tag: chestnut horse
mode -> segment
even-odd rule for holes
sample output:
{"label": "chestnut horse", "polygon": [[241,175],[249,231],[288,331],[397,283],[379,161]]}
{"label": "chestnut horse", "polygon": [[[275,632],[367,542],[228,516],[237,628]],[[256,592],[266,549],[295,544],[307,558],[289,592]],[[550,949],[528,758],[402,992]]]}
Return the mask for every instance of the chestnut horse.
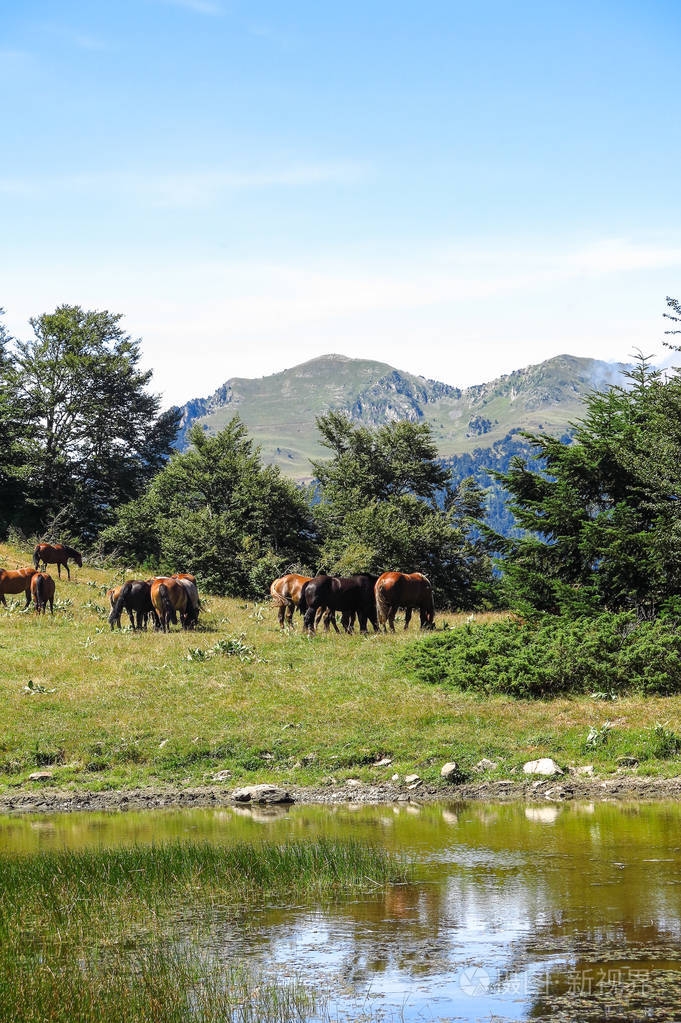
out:
{"label": "chestnut horse", "polygon": [[[270,587],[270,592],[274,604],[278,609],[278,618],[281,629],[283,629],[286,615],[288,627],[293,628],[293,615],[296,608],[300,608],[300,603],[303,587],[312,577],[293,574],[288,574],[273,581]],[[318,613],[316,625],[324,615],[325,630],[328,630],[330,623],[338,633],[338,629],[334,613],[321,608]]]}
{"label": "chestnut horse", "polygon": [[80,553],[73,548],[60,544],[39,543],[35,548],[33,554],[33,562],[37,571],[41,562],[44,569],[49,564],[56,564],[58,569],[58,574],[60,578],[62,564],[66,568],[68,577],[70,581],[70,572],[68,564],[68,559],[73,559],[79,567],[82,567],[82,557]]}
{"label": "chestnut horse", "polygon": [[280,627],[284,627],[286,616],[288,626],[292,628],[292,620],[295,609],[299,607],[303,586],[312,578],[295,574],[288,574],[273,581],[270,587],[270,593],[278,610],[278,619]]}
{"label": "chestnut horse", "polygon": [[199,595],[194,576],[187,574],[182,574],[173,576],[185,590],[187,597],[187,605],[183,625],[186,628],[194,628],[198,622],[199,617],[200,603]]}
{"label": "chestnut horse", "polygon": [[26,601],[24,610],[28,607],[31,601],[31,580],[35,573],[35,569],[27,568],[15,570],[0,570],[0,600],[6,607],[5,594],[17,594],[24,591]]}
{"label": "chestnut horse", "polygon": [[432,586],[426,576],[421,573],[406,574],[398,572],[386,572],[379,577],[375,586],[375,596],[379,622],[386,632],[386,620],[389,624],[391,631],[395,632],[394,625],[395,615],[399,608],[405,608],[405,630],[409,626],[412,610],[416,608],[420,611],[420,628],[434,629],[434,606]]}
{"label": "chestnut horse", "polygon": [[31,581],[31,590],[35,603],[36,614],[45,613],[47,603],[49,602],[51,614],[53,615],[53,605],[55,590],[55,584],[53,578],[45,573],[37,572],[33,574]]}
{"label": "chestnut horse", "polygon": [[186,613],[189,600],[186,589],[179,580],[169,577],[160,577],[152,580],[151,587],[151,602],[163,632],[167,632],[171,623],[177,624],[176,612],[180,614],[183,628],[186,628]]}

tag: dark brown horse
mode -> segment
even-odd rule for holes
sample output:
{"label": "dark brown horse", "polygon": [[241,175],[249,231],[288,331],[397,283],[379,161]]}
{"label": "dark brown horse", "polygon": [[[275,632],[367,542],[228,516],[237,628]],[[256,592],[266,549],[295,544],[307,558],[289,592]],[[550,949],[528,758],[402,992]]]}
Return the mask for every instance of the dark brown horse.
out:
{"label": "dark brown horse", "polygon": [[31,581],[31,593],[34,599],[36,612],[45,614],[47,602],[49,602],[51,614],[53,614],[53,605],[55,590],[55,584],[53,578],[45,573],[37,572],[33,574]]}
{"label": "dark brown horse", "polygon": [[137,629],[147,628],[148,615],[153,614],[150,591],[151,587],[149,583],[145,581],[130,580],[114,590],[110,591],[112,608],[109,618],[111,630],[117,624],[120,629],[120,621],[123,610],[127,611],[133,630],[135,630],[135,621],[132,613],[136,612],[137,624]]}
{"label": "dark brown horse", "polygon": [[377,576],[362,574],[346,577],[336,577],[322,574],[315,577],[304,584],[300,600],[300,608],[304,615],[304,629],[310,633],[314,633],[315,625],[315,613],[322,609],[326,609],[333,619],[336,611],[341,611],[343,626],[346,631],[350,631],[353,613],[357,615],[361,632],[366,633],[368,620],[372,623],[375,631],[378,631],[374,590]]}
{"label": "dark brown horse", "polygon": [[39,543],[35,548],[33,554],[33,561],[36,571],[41,563],[44,569],[50,564],[56,564],[58,569],[58,574],[60,578],[62,564],[66,568],[68,577],[70,580],[70,572],[68,564],[69,559],[74,560],[79,567],[82,567],[82,557],[80,552],[66,545],[58,544]]}
{"label": "dark brown horse", "polygon": [[25,594],[26,601],[24,610],[28,607],[31,601],[31,580],[36,570],[29,568],[14,570],[0,570],[0,601],[6,607],[5,594],[17,594],[21,592]]}
{"label": "dark brown horse", "polygon": [[187,628],[185,624],[188,601],[187,591],[179,580],[169,577],[154,578],[151,584],[151,602],[158,619],[161,629],[165,632],[169,631],[170,624],[177,624],[177,613],[180,613],[183,628]]}
{"label": "dark brown horse", "polygon": [[421,573],[406,574],[398,572],[386,572],[381,575],[375,584],[375,596],[379,622],[387,632],[386,620],[394,633],[394,619],[399,608],[405,608],[405,629],[408,628],[413,609],[419,609],[421,628],[434,629],[434,606],[432,586],[426,576]]}

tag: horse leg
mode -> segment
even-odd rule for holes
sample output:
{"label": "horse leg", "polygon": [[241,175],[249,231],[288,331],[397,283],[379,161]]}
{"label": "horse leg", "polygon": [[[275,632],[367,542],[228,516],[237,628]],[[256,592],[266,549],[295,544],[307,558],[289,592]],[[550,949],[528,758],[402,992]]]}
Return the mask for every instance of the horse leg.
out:
{"label": "horse leg", "polygon": [[278,619],[279,627],[283,629],[285,620],[286,606],[280,606],[277,610]]}
{"label": "horse leg", "polygon": [[65,562],[65,567],[67,571],[67,575],[69,582],[70,580],[70,571],[68,563],[68,561]]}
{"label": "horse leg", "polygon": [[[4,593],[0,593],[0,600],[5,607],[7,606],[5,598]],[[27,593],[31,591],[26,591]],[[29,598],[29,603],[30,601],[30,596]]]}
{"label": "horse leg", "polygon": [[404,627],[406,631],[408,629],[412,614],[412,608],[408,606],[405,610],[405,625]]}
{"label": "horse leg", "polygon": [[358,622],[359,620],[360,633],[366,635],[367,633],[367,616],[365,612],[361,610],[357,612]]}
{"label": "horse leg", "polygon": [[315,616],[317,609],[315,608],[308,608],[304,616],[304,631],[312,635],[315,633]]}
{"label": "horse leg", "polygon": [[331,610],[330,609],[325,617],[325,631],[329,632],[329,623],[333,625],[336,634],[339,634],[338,624],[337,626],[335,611]]}
{"label": "horse leg", "polygon": [[49,599],[51,615],[53,616],[53,597],[50,597]]}
{"label": "horse leg", "polygon": [[133,615],[133,611],[129,608],[126,608],[130,621],[133,631],[135,631],[135,623]]}

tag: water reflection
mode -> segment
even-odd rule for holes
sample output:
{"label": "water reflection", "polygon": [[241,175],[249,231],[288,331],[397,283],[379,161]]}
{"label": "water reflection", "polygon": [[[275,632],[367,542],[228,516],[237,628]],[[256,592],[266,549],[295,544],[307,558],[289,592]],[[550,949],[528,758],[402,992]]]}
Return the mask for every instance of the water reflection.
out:
{"label": "water reflection", "polygon": [[[183,837],[221,842],[345,836],[365,839],[418,859],[418,882],[332,906],[270,906],[242,921],[217,908],[201,935],[207,951],[226,961],[239,955],[278,975],[296,973],[330,991],[337,1014],[353,1020],[368,1012],[407,1019],[536,1019],[600,1021],[676,1020],[681,999],[681,808],[675,804],[584,804],[534,806],[462,804],[438,806],[249,808],[16,818],[0,817],[0,850],[17,853],[72,846],[159,841]],[[191,926],[190,907],[184,921]]]}

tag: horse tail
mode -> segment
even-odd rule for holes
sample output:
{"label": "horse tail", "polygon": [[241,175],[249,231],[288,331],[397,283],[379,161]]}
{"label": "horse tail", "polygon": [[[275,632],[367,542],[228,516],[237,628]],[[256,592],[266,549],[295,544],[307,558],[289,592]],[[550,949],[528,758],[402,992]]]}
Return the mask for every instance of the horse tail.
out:
{"label": "horse tail", "polygon": [[40,556],[39,545],[36,545],[33,552],[33,563],[36,570],[37,570],[40,562]]}
{"label": "horse tail", "polygon": [[45,590],[45,580],[42,574],[38,574],[36,581],[35,592],[36,608],[39,612],[41,606],[45,606],[47,601]]}
{"label": "horse tail", "polygon": [[126,601],[132,587],[132,581],[127,581],[121,588],[118,598],[112,605],[112,609],[108,619],[110,624],[112,624],[120,618],[122,613],[126,606]]}
{"label": "horse tail", "polygon": [[387,598],[385,592],[385,584],[379,579],[375,586],[375,594],[379,623],[383,625],[388,618],[391,607],[390,603]]}
{"label": "horse tail", "polygon": [[158,594],[160,598],[164,616],[166,619],[176,625],[177,621],[175,611],[170,600],[168,588],[163,582],[158,588]]}
{"label": "horse tail", "polygon": [[280,580],[276,579],[271,583],[270,590],[270,594],[276,607],[285,607],[290,606],[293,602],[290,597],[279,592],[276,588],[277,584]]}
{"label": "horse tail", "polygon": [[306,592],[308,583],[304,583],[302,587],[298,605],[298,609],[302,615],[306,615],[305,614],[308,608],[307,605]]}

